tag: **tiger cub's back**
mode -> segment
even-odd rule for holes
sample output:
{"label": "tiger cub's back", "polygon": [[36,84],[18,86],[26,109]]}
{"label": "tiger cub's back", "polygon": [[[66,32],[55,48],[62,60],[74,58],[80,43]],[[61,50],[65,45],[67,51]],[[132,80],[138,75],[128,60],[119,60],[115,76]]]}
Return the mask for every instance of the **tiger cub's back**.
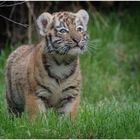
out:
{"label": "tiger cub's back", "polygon": [[6,65],[6,96],[8,107],[9,112],[14,113],[17,115],[20,114],[17,112],[23,112],[24,110],[24,106],[25,102],[23,92],[23,88],[26,88],[27,77],[25,76],[26,70],[27,65],[29,56],[31,52],[33,46],[25,45],[22,46],[18,48],[8,57]]}

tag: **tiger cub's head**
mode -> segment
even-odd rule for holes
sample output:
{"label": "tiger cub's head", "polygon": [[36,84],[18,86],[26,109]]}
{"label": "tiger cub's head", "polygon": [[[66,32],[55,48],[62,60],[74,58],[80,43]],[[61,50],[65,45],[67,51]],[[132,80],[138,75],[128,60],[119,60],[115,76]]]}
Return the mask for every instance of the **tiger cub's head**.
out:
{"label": "tiger cub's head", "polygon": [[88,36],[86,30],[87,32],[87,25],[89,18],[88,13],[84,10],[80,10],[76,13],[66,12],[59,12],[52,14],[45,12],[40,15],[37,20],[37,24],[39,28],[40,35],[44,37],[46,41],[46,48],[48,53],[54,53],[62,55],[67,54],[76,55],[81,53],[85,51],[87,46],[87,42]]}

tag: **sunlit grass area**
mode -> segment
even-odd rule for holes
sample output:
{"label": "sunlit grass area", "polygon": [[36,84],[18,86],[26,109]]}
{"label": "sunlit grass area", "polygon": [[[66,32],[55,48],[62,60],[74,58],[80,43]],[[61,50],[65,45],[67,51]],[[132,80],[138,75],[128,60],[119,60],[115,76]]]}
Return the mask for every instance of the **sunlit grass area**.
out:
{"label": "sunlit grass area", "polygon": [[120,16],[114,12],[108,15],[102,15],[102,21],[98,16],[91,14],[90,16],[89,31],[90,39],[89,44],[89,48],[87,52],[81,56],[81,67],[83,78],[82,82],[81,97],[81,103],[77,117],[75,121],[71,121],[67,118],[60,117],[51,110],[48,111],[47,117],[43,116],[39,117],[37,121],[30,123],[26,117],[26,113],[20,118],[18,118],[11,120],[8,116],[5,109],[5,94],[4,73],[5,61],[9,53],[11,52],[10,45],[6,45],[6,49],[1,52],[0,59],[0,128],[0,138],[140,138],[140,38],[140,21],[139,12],[125,12]]}

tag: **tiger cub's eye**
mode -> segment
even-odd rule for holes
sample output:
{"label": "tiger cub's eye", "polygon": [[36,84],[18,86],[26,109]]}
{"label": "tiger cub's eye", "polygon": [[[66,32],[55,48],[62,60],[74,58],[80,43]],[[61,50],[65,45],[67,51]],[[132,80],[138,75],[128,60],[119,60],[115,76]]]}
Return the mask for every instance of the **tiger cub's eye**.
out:
{"label": "tiger cub's eye", "polygon": [[64,33],[69,32],[67,30],[63,28],[64,29],[60,29],[59,31],[60,33]]}
{"label": "tiger cub's eye", "polygon": [[75,29],[79,32],[83,32],[83,27],[81,26],[79,26]]}

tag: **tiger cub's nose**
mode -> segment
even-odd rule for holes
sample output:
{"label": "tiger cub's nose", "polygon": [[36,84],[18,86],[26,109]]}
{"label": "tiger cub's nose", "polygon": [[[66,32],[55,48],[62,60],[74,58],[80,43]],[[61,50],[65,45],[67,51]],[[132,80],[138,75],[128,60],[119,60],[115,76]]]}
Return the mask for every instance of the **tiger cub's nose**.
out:
{"label": "tiger cub's nose", "polygon": [[78,45],[81,40],[81,37],[79,36],[75,36],[72,40]]}

